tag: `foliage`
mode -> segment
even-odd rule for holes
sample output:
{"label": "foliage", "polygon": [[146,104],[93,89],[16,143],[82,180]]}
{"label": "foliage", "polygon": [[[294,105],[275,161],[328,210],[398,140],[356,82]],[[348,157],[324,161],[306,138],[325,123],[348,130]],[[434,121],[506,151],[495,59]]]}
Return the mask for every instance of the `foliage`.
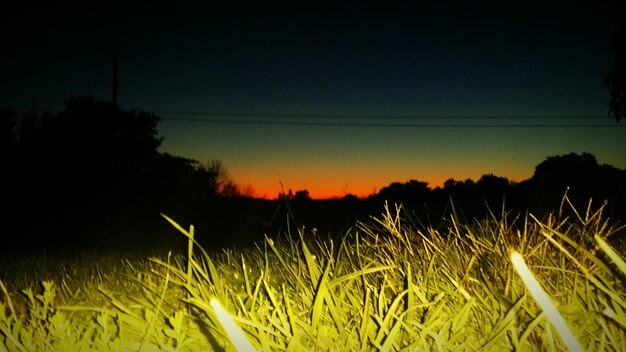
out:
{"label": "foliage", "polygon": [[[609,116],[612,116],[619,123],[622,118],[626,118],[626,27],[621,16],[616,19],[617,27],[611,37],[611,50],[614,60],[614,66],[612,70],[604,76],[604,86],[608,89],[610,96],[610,100],[608,104],[609,112]],[[626,8],[623,1],[617,0],[609,1],[613,13],[619,16],[625,12]]]}
{"label": "foliage", "polygon": [[[580,346],[586,350],[620,351],[626,343],[626,291],[623,280],[626,275],[622,246],[613,238],[625,228],[614,228],[602,217],[602,210],[563,211],[572,205],[566,196],[557,212],[541,220],[531,215],[512,219],[504,214],[464,224],[453,213],[445,230],[418,226],[400,206],[386,208],[382,216],[358,224],[357,228],[340,239],[323,241],[300,229],[295,237],[288,234],[267,238],[253,248],[208,253],[196,245],[193,225],[188,229],[165,217],[189,242],[186,256],[153,257],[140,267],[130,264],[116,274],[103,266],[97,290],[83,291],[82,301],[75,295],[62,294],[58,304],[59,293],[79,288],[84,273],[65,277],[60,286],[44,279],[42,294],[24,288],[25,307],[20,308],[14,293],[2,286],[3,296],[0,306],[0,351],[92,350],[179,351],[234,350],[233,333],[242,330],[245,341],[257,350],[317,351],[482,350],[565,350],[562,331],[552,326],[552,320],[533,299],[511,262],[511,253],[519,253],[550,298]],[[227,326],[221,311],[222,306],[235,323]]]}
{"label": "foliage", "polygon": [[[68,99],[59,112],[31,112],[23,116],[16,134],[16,114],[10,110],[0,109],[0,155],[4,157],[5,169],[0,212],[8,233],[17,234],[11,239],[17,242],[22,238],[29,238],[27,243],[15,243],[27,247],[38,244],[45,248],[74,246],[79,248],[138,245],[143,245],[162,223],[157,214],[164,211],[177,215],[189,213],[189,208],[199,208],[214,197],[252,195],[254,191],[251,186],[241,187],[231,180],[220,161],[212,161],[205,167],[196,160],[173,156],[158,151],[162,141],[157,132],[158,115],[139,109],[122,109],[107,101],[99,101],[89,96]],[[22,223],[33,223],[26,228]]]}

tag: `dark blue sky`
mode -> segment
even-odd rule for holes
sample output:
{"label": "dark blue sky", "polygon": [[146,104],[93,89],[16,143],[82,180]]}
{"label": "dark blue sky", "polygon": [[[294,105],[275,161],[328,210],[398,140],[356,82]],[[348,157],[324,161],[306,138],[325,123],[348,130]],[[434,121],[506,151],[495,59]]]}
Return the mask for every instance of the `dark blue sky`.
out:
{"label": "dark blue sky", "polygon": [[[431,128],[251,125],[184,122],[191,117],[170,112],[220,112],[271,115],[245,118],[276,122],[271,114],[413,116],[598,116],[589,120],[522,119],[486,120],[426,120],[444,126],[452,124],[612,124],[607,115],[608,94],[602,83],[602,76],[612,68],[609,40],[613,18],[604,3],[576,1],[542,2],[454,1],[440,4],[401,6],[337,5],[261,8],[196,5],[171,7],[140,2],[106,4],[102,7],[80,2],[51,4],[39,9],[19,4],[2,28],[0,105],[23,111],[31,107],[56,108],[71,95],[91,94],[104,100],[110,97],[112,49],[119,51],[119,103],[124,107],[141,107],[164,117],[159,129],[165,140],[163,150],[205,161],[212,158],[222,159],[235,178],[258,188],[260,195],[275,196],[280,182],[294,188],[309,188],[312,194],[366,193],[387,183],[415,178],[437,184],[449,177],[466,178],[492,172],[520,180],[531,175],[533,166],[547,156],[559,153],[590,151],[601,161],[625,168],[624,128],[459,128]],[[341,125],[355,120],[334,118],[326,121]],[[400,120],[406,124],[423,124],[423,120]],[[376,124],[394,123],[398,121],[381,119]],[[210,118],[202,114],[191,116],[196,119]]]}

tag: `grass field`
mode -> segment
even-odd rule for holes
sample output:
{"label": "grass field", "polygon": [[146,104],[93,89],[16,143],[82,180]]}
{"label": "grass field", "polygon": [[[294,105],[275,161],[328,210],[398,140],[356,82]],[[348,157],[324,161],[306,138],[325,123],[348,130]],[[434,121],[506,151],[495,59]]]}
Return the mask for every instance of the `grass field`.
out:
{"label": "grass field", "polygon": [[623,227],[613,226],[600,209],[576,211],[565,196],[562,207],[543,219],[531,215],[497,214],[462,224],[452,212],[445,228],[420,228],[401,207],[389,205],[383,213],[339,236],[322,240],[305,229],[292,229],[288,233],[269,236],[256,246],[208,253],[194,243],[193,226],[186,228],[163,216],[190,241],[187,254],[80,254],[64,260],[43,255],[26,258],[2,258],[0,289],[0,351],[389,351],[507,351],[560,351],[564,350],[623,351],[626,344],[626,266],[624,262]]}

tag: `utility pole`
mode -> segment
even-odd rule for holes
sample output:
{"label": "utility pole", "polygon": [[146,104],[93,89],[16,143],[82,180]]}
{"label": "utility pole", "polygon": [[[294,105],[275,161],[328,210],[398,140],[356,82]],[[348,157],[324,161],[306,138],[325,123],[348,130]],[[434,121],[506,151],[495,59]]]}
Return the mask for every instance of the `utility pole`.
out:
{"label": "utility pole", "polygon": [[113,62],[113,68],[112,89],[112,103],[116,108],[118,105],[118,85],[119,87],[118,80],[118,61],[117,52],[115,48],[113,51],[113,58],[112,56]]}

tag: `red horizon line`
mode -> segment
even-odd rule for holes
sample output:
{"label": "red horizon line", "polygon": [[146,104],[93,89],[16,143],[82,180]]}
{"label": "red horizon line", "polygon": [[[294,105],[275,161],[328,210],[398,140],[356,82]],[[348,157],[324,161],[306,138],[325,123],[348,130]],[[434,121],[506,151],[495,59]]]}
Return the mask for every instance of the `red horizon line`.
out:
{"label": "red horizon line", "polygon": [[[404,183],[409,182],[409,180],[403,182],[399,181],[392,182],[386,185],[381,187],[377,187],[373,190],[366,194],[348,193],[341,195],[319,196],[311,196],[311,192],[307,188],[301,189],[309,191],[309,198],[312,200],[340,200],[347,196],[354,196],[358,199],[365,199],[369,197],[378,193],[381,189],[386,187],[393,183],[397,182]],[[269,200],[275,200],[279,199],[280,192],[275,193],[278,195],[271,197],[267,196],[267,192],[260,192],[255,189],[253,194],[250,198]],[[426,182],[429,190],[434,190],[438,188],[442,189],[444,186],[443,182],[440,184],[431,184],[430,182],[418,180],[420,182]],[[516,183],[517,181],[513,179],[509,179],[509,182]],[[293,194],[301,190],[299,189],[293,192]],[[456,181],[464,181],[465,179],[461,180]],[[259,195],[256,194],[263,194]]]}
{"label": "red horizon line", "polygon": [[[311,193],[307,188],[301,189],[309,191],[309,198],[313,200],[340,200],[347,196],[354,196],[359,199],[365,199],[371,196],[376,194],[383,188],[387,187],[388,185],[380,187],[377,187],[373,190],[369,192],[363,193],[350,193],[350,192],[340,195],[327,195],[319,196],[311,195],[312,191]],[[261,192],[256,189],[251,198],[270,200],[274,200],[279,199],[280,192],[275,193],[278,195],[270,197],[271,196],[267,196],[267,192]],[[432,186],[428,182],[428,188],[432,190],[438,188],[438,187],[442,189],[443,185],[438,185]],[[296,192],[301,191],[299,189],[293,192],[294,196]]]}

